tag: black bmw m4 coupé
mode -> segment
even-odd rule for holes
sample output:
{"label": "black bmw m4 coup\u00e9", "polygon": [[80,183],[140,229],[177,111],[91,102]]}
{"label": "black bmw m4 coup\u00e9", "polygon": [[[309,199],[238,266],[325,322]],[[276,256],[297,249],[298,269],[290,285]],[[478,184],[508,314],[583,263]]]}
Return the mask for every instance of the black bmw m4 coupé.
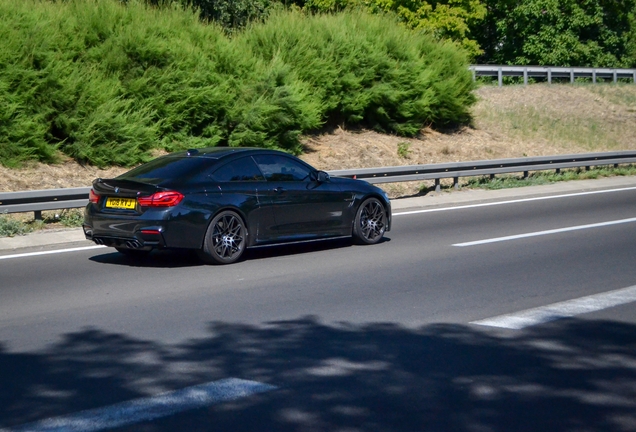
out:
{"label": "black bmw m4 coup\u00e9", "polygon": [[197,250],[203,261],[227,265],[238,260],[246,248],[291,242],[350,236],[358,244],[373,244],[379,242],[391,225],[391,208],[389,199],[384,191],[363,181],[345,178],[330,177],[326,172],[319,171],[297,158],[279,151],[243,148],[208,148],[179,152],[160,157],[113,179],[95,179],[90,193],[83,226],[86,238],[98,244],[114,247],[123,254],[138,256],[156,249],[181,248]]}

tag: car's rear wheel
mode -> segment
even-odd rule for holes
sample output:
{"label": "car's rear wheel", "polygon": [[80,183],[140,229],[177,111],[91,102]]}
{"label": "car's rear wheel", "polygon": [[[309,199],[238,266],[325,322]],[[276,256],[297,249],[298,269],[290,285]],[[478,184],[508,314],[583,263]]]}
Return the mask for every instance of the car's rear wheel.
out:
{"label": "car's rear wheel", "polygon": [[240,216],[232,211],[223,211],[214,217],[207,230],[204,241],[203,247],[199,254],[200,257],[203,261],[214,264],[228,264],[236,262],[241,256],[245,250],[247,232],[246,228]]}
{"label": "car's rear wheel", "polygon": [[368,198],[360,205],[356,213],[353,230],[353,239],[358,244],[376,244],[381,240],[385,232],[387,223],[386,209],[382,203],[376,198]]}

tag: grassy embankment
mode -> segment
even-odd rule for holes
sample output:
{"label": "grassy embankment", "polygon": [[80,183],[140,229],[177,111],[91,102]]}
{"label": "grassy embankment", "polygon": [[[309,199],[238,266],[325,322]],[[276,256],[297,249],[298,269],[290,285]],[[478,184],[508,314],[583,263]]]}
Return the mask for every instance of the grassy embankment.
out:
{"label": "grassy embankment", "polygon": [[46,2],[31,0],[0,0],[0,38],[0,100],[5,108],[0,114],[0,164],[14,168],[27,161],[54,163],[64,157],[95,166],[132,166],[150,158],[154,151],[221,145],[277,148],[296,153],[301,152],[300,135],[331,125],[362,126],[406,136],[416,135],[422,124],[442,125],[467,123],[474,98],[465,54],[450,43],[435,42],[431,37],[397,25],[394,19],[357,12],[317,16],[281,11],[273,14],[266,23],[247,28],[230,39],[216,26],[202,24],[193,11],[150,7],[134,0],[125,5],[115,0],[71,0],[63,2]]}

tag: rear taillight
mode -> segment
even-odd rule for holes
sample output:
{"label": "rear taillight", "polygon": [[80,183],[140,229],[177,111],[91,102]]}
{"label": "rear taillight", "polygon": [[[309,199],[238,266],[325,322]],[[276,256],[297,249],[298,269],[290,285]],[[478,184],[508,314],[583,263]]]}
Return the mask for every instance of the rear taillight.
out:
{"label": "rear taillight", "polygon": [[92,203],[97,204],[99,200],[100,196],[97,194],[95,192],[92,188],[89,192],[89,202]]}
{"label": "rear taillight", "polygon": [[174,191],[166,191],[162,192],[158,192],[150,196],[142,197],[138,197],[137,199],[140,205],[144,207],[170,207],[175,206],[181,202],[184,197],[181,193]]}

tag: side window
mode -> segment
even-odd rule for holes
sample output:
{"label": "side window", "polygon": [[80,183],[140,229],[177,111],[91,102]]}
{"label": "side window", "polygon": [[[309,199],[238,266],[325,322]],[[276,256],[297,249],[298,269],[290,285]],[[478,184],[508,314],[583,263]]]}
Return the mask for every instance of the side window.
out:
{"label": "side window", "polygon": [[263,174],[268,181],[303,181],[310,178],[311,170],[307,167],[290,158],[276,155],[258,155],[253,157]]}
{"label": "side window", "polygon": [[250,157],[244,157],[224,165],[215,171],[212,175],[212,177],[215,181],[222,182],[251,181],[262,181],[264,180],[263,176],[254,162]]}

